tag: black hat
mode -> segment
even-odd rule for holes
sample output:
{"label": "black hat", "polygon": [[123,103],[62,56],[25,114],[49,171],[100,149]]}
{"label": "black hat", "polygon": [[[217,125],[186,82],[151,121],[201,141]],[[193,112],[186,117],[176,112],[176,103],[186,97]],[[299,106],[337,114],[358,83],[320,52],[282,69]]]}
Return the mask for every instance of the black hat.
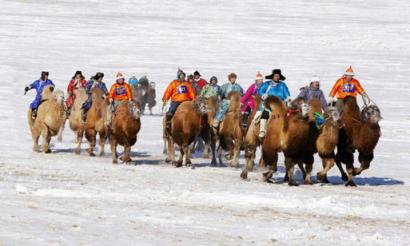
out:
{"label": "black hat", "polygon": [[44,76],[48,76],[49,74],[50,73],[46,71],[42,71],[41,74],[42,78]]}
{"label": "black hat", "polygon": [[200,75],[199,71],[196,70],[194,73],[194,76],[201,76],[201,73]]}
{"label": "black hat", "polygon": [[214,79],[217,83],[218,81],[218,80],[216,76],[212,76],[210,79],[210,81],[211,83]]}
{"label": "black hat", "polygon": [[77,75],[82,75],[82,72],[80,71],[76,71],[75,73],[75,77]]}
{"label": "black hat", "polygon": [[104,77],[104,73],[100,72],[97,72],[95,76],[94,75],[94,79],[98,80],[99,78],[103,78]]}
{"label": "black hat", "polygon": [[265,76],[266,79],[273,79],[273,77],[275,74],[279,74],[280,76],[280,80],[286,80],[286,77],[282,75],[281,70],[282,69],[274,69],[273,68],[272,73],[273,74]]}

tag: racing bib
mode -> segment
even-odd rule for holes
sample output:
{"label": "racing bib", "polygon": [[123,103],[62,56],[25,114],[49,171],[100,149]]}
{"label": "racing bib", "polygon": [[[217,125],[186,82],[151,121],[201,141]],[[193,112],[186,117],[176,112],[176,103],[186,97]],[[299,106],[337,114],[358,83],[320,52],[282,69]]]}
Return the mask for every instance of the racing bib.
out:
{"label": "racing bib", "polygon": [[354,84],[344,84],[342,87],[342,91],[344,92],[351,93],[355,92],[355,88]]}
{"label": "racing bib", "polygon": [[178,86],[177,89],[177,93],[180,94],[185,94],[189,91],[188,90],[186,85],[180,85],[182,86]]}
{"label": "racing bib", "polygon": [[117,87],[115,90],[115,94],[118,95],[122,95],[126,94],[126,90],[125,87],[121,86],[122,87]]}

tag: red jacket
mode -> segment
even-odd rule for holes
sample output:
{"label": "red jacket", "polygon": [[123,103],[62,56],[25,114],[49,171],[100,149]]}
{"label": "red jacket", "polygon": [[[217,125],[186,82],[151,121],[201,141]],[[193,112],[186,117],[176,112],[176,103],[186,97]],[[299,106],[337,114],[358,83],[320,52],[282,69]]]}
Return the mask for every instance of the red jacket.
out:
{"label": "red jacket", "polygon": [[201,91],[204,86],[208,84],[208,82],[202,78],[200,78],[197,82],[198,87],[200,91]]}
{"label": "red jacket", "polygon": [[73,91],[76,89],[81,88],[85,88],[86,86],[87,81],[84,79],[80,80],[76,80],[72,79],[69,83],[67,89],[68,94],[73,94]]}

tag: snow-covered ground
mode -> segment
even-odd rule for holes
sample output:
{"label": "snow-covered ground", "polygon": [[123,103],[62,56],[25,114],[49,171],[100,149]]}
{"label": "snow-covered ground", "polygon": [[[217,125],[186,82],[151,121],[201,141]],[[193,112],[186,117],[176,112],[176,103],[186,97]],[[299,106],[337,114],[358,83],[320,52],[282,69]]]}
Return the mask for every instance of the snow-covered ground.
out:
{"label": "snow-covered ground", "polygon": [[[173,245],[324,245],[332,244],[377,245],[407,245],[410,241],[410,124],[408,79],[410,75],[410,2],[406,0],[316,1],[220,1],[216,0],[172,1],[139,1],[121,0],[99,1],[0,0],[0,183],[0,245]],[[168,82],[174,77],[178,66],[189,72],[199,69],[207,79],[214,74],[224,83],[229,72],[236,72],[242,85],[247,88],[258,70],[266,74],[274,68],[281,68],[293,95],[315,74],[322,78],[322,87],[326,93],[348,65],[352,65],[370,96],[381,107],[384,118],[381,124],[383,135],[377,147],[370,169],[355,179],[360,187],[344,188],[335,169],[330,172],[330,179],[338,185],[289,187],[285,184],[265,184],[257,172],[250,174],[250,183],[239,179],[240,170],[228,168],[210,168],[206,159],[193,159],[195,169],[183,168],[177,169],[165,164],[162,152],[160,106],[156,108],[156,116],[144,116],[138,142],[132,149],[136,166],[112,165],[108,145],[104,157],[88,157],[84,152],[79,156],[73,154],[73,135],[67,125],[62,144],[53,139],[53,153],[49,155],[34,153],[26,119],[26,110],[35,93],[23,96],[23,87],[38,77],[41,70],[47,70],[58,87],[64,89],[75,70],[82,70],[88,77],[100,70],[106,74],[105,80],[110,86],[117,71],[139,76],[145,73],[158,84],[158,100]],[[321,167],[320,160],[316,157],[314,174]],[[277,175],[283,177],[283,167]]]}

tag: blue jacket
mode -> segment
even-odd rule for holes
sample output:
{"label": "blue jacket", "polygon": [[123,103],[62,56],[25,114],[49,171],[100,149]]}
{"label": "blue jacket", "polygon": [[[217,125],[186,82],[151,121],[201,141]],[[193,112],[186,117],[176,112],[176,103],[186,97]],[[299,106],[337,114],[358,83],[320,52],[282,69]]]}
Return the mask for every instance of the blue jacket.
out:
{"label": "blue jacket", "polygon": [[289,90],[285,83],[281,81],[278,82],[280,83],[276,83],[271,80],[267,80],[261,85],[258,91],[258,93],[261,97],[266,94],[269,96],[276,96],[280,98],[283,101],[290,96]]}
{"label": "blue jacket", "polygon": [[221,86],[221,91],[220,89],[222,99],[226,99],[228,96],[230,92],[235,91],[240,92],[241,96],[243,95],[243,89],[240,85],[236,83],[232,84],[229,82],[227,83],[226,83]]}
{"label": "blue jacket", "polygon": [[30,105],[30,108],[33,109],[37,109],[40,104],[41,100],[41,95],[44,88],[48,85],[55,86],[53,82],[50,80],[48,79],[44,81],[38,80],[37,80],[30,84],[29,87],[31,89],[35,89],[37,94],[36,95],[35,99],[33,101]]}
{"label": "blue jacket", "polygon": [[135,78],[130,78],[128,82],[130,86],[136,86],[138,84],[138,80]]}
{"label": "blue jacket", "polygon": [[86,85],[86,93],[89,94],[91,93],[91,89],[94,88],[99,88],[103,90],[105,96],[109,95],[108,94],[108,90],[104,82],[102,82],[100,83],[92,79],[88,81]]}

